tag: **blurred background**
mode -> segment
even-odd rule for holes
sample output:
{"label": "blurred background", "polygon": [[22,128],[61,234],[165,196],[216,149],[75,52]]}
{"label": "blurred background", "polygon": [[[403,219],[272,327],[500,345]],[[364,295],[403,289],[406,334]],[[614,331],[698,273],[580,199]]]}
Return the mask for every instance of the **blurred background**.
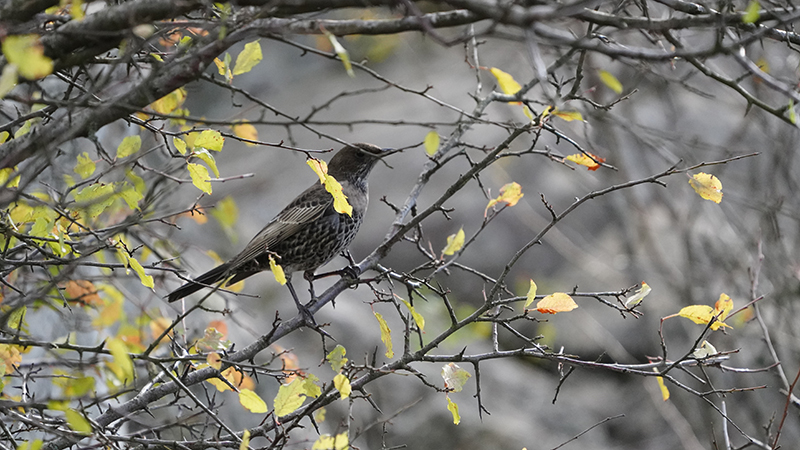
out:
{"label": "blurred background", "polygon": [[[761,268],[755,295],[765,295],[760,312],[789,375],[797,371],[798,342],[797,189],[797,129],[748,106],[729,89],[697,76],[683,61],[653,65],[629,64],[589,55],[583,94],[601,104],[619,98],[594,75],[599,68],[614,73],[630,96],[606,111],[575,100],[559,107],[582,112],[585,122],[553,119],[554,126],[617,169],[593,171],[534,155],[503,159],[481,174],[481,184],[495,196],[502,185],[515,180],[526,196],[496,219],[458,261],[494,278],[519,247],[531,239],[551,220],[540,194],[559,212],[591,191],[660,173],[666,169],[757,153],[755,157],[703,169],[723,180],[724,198],[720,205],[701,199],[690,187],[686,173],[664,178],[665,185],[645,184],[590,200],[556,226],[513,268],[510,287],[518,296],[526,294],[529,278],[537,281],[540,293],[617,291],[645,281],[654,289],[641,306],[642,318],[625,317],[589,298],[580,299],[578,310],[549,317],[521,331],[542,336],[541,343],[588,360],[642,363],[661,354],[658,331],[661,318],[692,304],[713,305],[722,292],[732,296],[736,310],[751,300],[751,271]],[[761,390],[698,398],[671,386],[672,399],[663,401],[655,379],[579,368],[567,378],[554,401],[562,367],[542,360],[519,358],[485,362],[481,367],[482,402],[489,412],[478,415],[474,375],[463,392],[450,395],[460,406],[463,422],[454,426],[444,399],[411,375],[386,377],[369,388],[382,415],[363,402],[338,402],[329,408],[329,416],[344,421],[351,413],[356,427],[367,428],[354,445],[364,449],[405,444],[410,448],[553,448],[608,417],[614,417],[573,444],[583,449],[708,449],[720,434],[723,418],[709,404],[727,400],[729,417],[753,436],[784,410],[785,397],[775,372],[734,373],[708,368],[713,386],[687,376],[683,381],[699,391],[767,386]],[[237,80],[237,85],[288,115],[302,118],[318,108],[315,128],[348,142],[369,142],[383,147],[408,148],[375,168],[370,181],[371,202],[366,221],[350,250],[358,262],[383,240],[395,215],[382,200],[401,206],[428,158],[420,144],[430,128],[447,138],[460,114],[415,94],[393,88],[361,71],[350,79],[338,62],[319,58],[283,44],[263,41],[264,62]],[[217,264],[204,253],[213,249],[223,260],[231,257],[296,194],[316,180],[301,155],[278,149],[245,146],[229,139],[218,159],[223,177],[252,172],[254,177],[215,185],[213,196],[200,201],[209,204],[231,195],[239,207],[235,241],[228,239],[213,220],[202,226],[185,217],[172,237],[186,246],[182,261],[196,275]],[[369,57],[369,67],[398,85],[427,94],[467,112],[472,110],[477,96],[498,88],[489,71],[471,68],[472,54],[460,46],[446,48],[418,35],[342,39],[355,62]],[[316,315],[357,364],[383,352],[368,289],[364,286],[345,293]],[[269,329],[276,311],[285,319],[297,313],[287,291],[267,273],[248,279],[243,290],[261,298],[216,299],[233,310],[229,340],[245,343]],[[480,227],[487,197],[475,181],[445,204],[453,212],[433,216],[424,222],[424,240],[437,255],[450,235],[463,227],[468,236]],[[729,320],[733,328],[707,338],[720,351],[737,350],[724,365],[755,370],[772,365],[760,325],[748,310]],[[250,106],[234,107],[229,92],[202,84],[189,86],[187,109],[211,119],[279,120]],[[479,65],[504,69],[523,84],[535,77],[525,44],[492,41],[478,47]],[[450,291],[454,307],[465,314],[483,301],[485,283],[469,273],[454,269],[435,278]],[[290,336],[281,343],[300,357],[299,365],[324,379],[330,377],[317,334],[307,330]],[[341,147],[300,127],[259,125],[259,139],[317,149]],[[674,358],[690,351],[703,326],[676,317],[663,323],[663,333]],[[439,349],[441,354],[491,351],[489,326],[469,327]],[[448,164],[435,174],[419,199],[420,209],[428,206],[469,166],[463,161]],[[507,134],[501,127],[479,123],[464,136],[472,154],[499,144]],[[413,244],[399,244],[381,264],[400,273],[425,262]],[[426,336],[434,336],[449,324],[442,303],[416,301],[415,305],[426,318]],[[794,71],[798,63],[769,45],[755,48],[777,73]],[[526,120],[519,106],[494,104],[486,112],[490,121],[522,123]],[[578,152],[569,143],[544,132],[534,148],[562,156]],[[399,349],[402,326],[384,305],[375,306],[390,322]],[[792,424],[784,429],[784,443],[800,439],[796,410],[791,410]],[[440,364],[414,365],[433,382],[439,380]],[[243,415],[236,427],[252,426],[258,420],[231,403],[229,410]],[[193,203],[198,190],[184,185],[181,208]],[[552,86],[536,87],[527,97],[545,99],[552,94]],[[511,349],[524,343],[501,332],[501,347]],[[533,137],[515,140],[511,150],[526,150]],[[278,387],[260,384],[263,398],[273,398]],[[320,271],[340,269],[347,262],[339,257]],[[333,434],[339,422],[328,418],[322,429]],[[178,285],[170,279],[156,291],[165,293]],[[309,37],[301,43],[314,47],[325,43]],[[335,280],[316,282],[317,293]],[[307,428],[309,443],[316,438],[312,427]],[[353,95],[330,101],[344,91]],[[325,125],[326,121],[355,125]]]}

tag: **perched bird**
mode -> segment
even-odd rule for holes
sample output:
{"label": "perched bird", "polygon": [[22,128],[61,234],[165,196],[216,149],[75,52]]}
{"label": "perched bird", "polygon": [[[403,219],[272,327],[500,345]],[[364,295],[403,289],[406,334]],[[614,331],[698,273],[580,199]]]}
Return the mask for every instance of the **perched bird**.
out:
{"label": "perched bird", "polygon": [[226,284],[233,284],[270,267],[269,261],[270,255],[281,265],[287,276],[287,285],[300,312],[308,319],[314,320],[300,302],[291,283],[291,273],[303,270],[305,279],[313,283],[315,270],[346,249],[355,236],[361,224],[368,205],[368,189],[367,176],[386,150],[370,144],[358,143],[346,146],[337,152],[328,165],[328,174],[341,183],[343,192],[352,208],[352,216],[336,212],[332,196],[321,183],[316,183],[299,195],[260,231],[241,252],[229,261],[203,274],[169,294],[168,301],[173,302],[206,287],[213,287],[217,283],[230,278]]}

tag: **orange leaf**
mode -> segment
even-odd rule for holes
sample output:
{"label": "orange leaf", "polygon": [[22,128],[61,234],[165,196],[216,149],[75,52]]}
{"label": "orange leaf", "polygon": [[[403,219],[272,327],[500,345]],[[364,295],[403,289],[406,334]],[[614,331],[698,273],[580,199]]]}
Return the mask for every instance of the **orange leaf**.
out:
{"label": "orange leaf", "polygon": [[593,171],[597,170],[600,166],[599,162],[600,163],[605,162],[605,158],[600,157],[596,155],[590,153],[586,154],[580,153],[566,156],[566,160],[573,162],[580,165],[586,166],[588,170]]}
{"label": "orange leaf", "polygon": [[71,280],[66,283],[65,292],[67,298],[86,305],[102,306],[103,302],[97,293],[97,290],[93,283],[87,280]]}
{"label": "orange leaf", "polygon": [[510,207],[515,205],[524,195],[521,191],[521,186],[515,182],[504,185],[500,190],[500,195],[496,198],[489,201],[485,210],[484,216],[485,216],[489,208],[499,203],[504,203]]}
{"label": "orange leaf", "polygon": [[555,314],[559,312],[565,312],[570,311],[578,307],[578,306],[568,294],[558,292],[547,296],[537,303],[536,311],[546,314]]}

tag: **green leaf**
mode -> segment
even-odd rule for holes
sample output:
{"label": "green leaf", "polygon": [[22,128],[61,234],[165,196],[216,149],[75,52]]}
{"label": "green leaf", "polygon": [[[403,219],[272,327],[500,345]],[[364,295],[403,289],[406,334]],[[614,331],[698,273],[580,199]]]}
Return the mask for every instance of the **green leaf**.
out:
{"label": "green leaf", "polygon": [[207,166],[211,168],[217,178],[219,177],[219,171],[216,162],[214,158],[209,151],[204,148],[200,148],[194,150],[194,156],[200,159],[205,162]]}
{"label": "green leaf", "polygon": [[440,145],[440,139],[438,134],[435,130],[431,130],[431,131],[427,133],[424,139],[424,145],[426,152],[429,156],[433,156],[437,151]]}
{"label": "green leaf", "polygon": [[275,416],[277,417],[281,417],[291,413],[298,409],[303,403],[306,397],[303,393],[303,382],[300,378],[296,378],[290,383],[285,385],[281,385],[273,403]]}
{"label": "green leaf", "polygon": [[249,72],[254,67],[262,60],[262,52],[258,39],[245,45],[243,50],[237,57],[233,71],[234,76]]}
{"label": "green leaf", "polygon": [[256,393],[249,389],[241,389],[239,393],[239,400],[242,405],[252,413],[265,413],[269,410],[266,404]]}
{"label": "green leaf", "polygon": [[347,431],[335,435],[335,437],[328,434],[322,434],[315,442],[312,446],[312,450],[345,450],[349,448],[349,436]]}
{"label": "green leaf", "polygon": [[790,98],[788,107],[789,113],[789,118],[791,123],[793,124],[797,124],[797,117],[793,102]]}
{"label": "green leaf", "polygon": [[346,349],[341,345],[337,344],[335,348],[328,354],[326,358],[331,364],[331,366],[334,372],[339,372],[347,362],[349,360],[345,357],[346,353]]}
{"label": "green leaf", "polygon": [[751,24],[757,21],[760,17],[760,3],[756,0],[751,0],[748,5],[742,18],[742,22],[747,24]]}
{"label": "green leaf", "polygon": [[196,148],[203,148],[214,151],[221,151],[224,143],[224,138],[219,131],[213,130],[203,130],[194,141],[193,146]]}
{"label": "green leaf", "polygon": [[139,151],[141,147],[141,137],[137,135],[133,136],[129,136],[125,137],[119,145],[117,149],[117,153],[116,158],[119,159],[124,158],[135,153]]}
{"label": "green leaf", "polygon": [[623,91],[623,85],[614,75],[607,71],[603,70],[599,70],[599,74],[600,78],[603,83],[617,94],[621,94]]}
{"label": "green leaf", "polygon": [[25,324],[24,322],[24,318],[27,311],[27,306],[22,306],[17,308],[8,316],[7,323],[8,328],[12,330],[17,330],[22,329]]}
{"label": "green leaf", "polygon": [[126,182],[122,182],[120,185],[121,189],[119,193],[120,197],[124,200],[131,209],[139,209],[138,203],[143,199],[143,195],[136,190],[130,185]]}
{"label": "green leaf", "polygon": [[212,194],[212,188],[210,182],[209,183],[210,178],[208,171],[205,167],[199,164],[190,163],[186,165],[188,170],[189,170],[194,186],[207,194]]}
{"label": "green leaf", "polygon": [[25,121],[21,127],[14,133],[14,138],[18,138],[26,134],[31,130],[33,123],[34,119],[30,119],[26,121]]}
{"label": "green leaf", "polygon": [[66,420],[71,429],[75,431],[86,435],[91,434],[93,430],[91,425],[89,421],[85,418],[83,414],[75,410],[70,408],[65,411]]}
{"label": "green leaf", "polygon": [[381,339],[384,344],[386,348],[385,356],[388,358],[393,358],[394,354],[393,349],[391,338],[391,331],[387,323],[380,313],[376,312],[373,312],[375,316],[379,323],[381,335]]}

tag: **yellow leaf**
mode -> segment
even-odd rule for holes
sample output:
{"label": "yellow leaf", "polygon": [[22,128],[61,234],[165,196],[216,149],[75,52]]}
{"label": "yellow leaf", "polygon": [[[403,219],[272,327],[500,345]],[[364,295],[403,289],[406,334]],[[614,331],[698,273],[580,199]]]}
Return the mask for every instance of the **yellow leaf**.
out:
{"label": "yellow leaf", "polygon": [[[716,314],[720,312],[707,305],[691,305],[681,309],[677,314],[678,316],[686,318],[698,324],[707,324],[714,318]],[[711,326],[711,330],[716,330],[722,327],[732,328],[720,320],[716,320]]]}
{"label": "yellow leaf", "polygon": [[327,434],[322,434],[312,446],[312,450],[346,450],[350,447],[348,432],[346,431],[336,435],[335,437]]}
{"label": "yellow leaf", "polygon": [[133,136],[129,136],[125,137],[119,145],[117,149],[117,159],[124,158],[139,151],[141,147],[141,137],[137,135]]}
{"label": "yellow leaf", "polygon": [[216,162],[214,158],[209,151],[204,148],[196,148],[193,153],[193,157],[194,156],[205,162],[207,166],[211,168],[212,171],[218,179],[219,176],[219,171]]}
{"label": "yellow leaf", "polygon": [[14,168],[8,167],[9,168],[0,169],[0,188],[4,187],[9,188],[18,187],[20,180],[20,175],[15,176],[12,180],[9,181],[9,177],[16,172],[17,168],[15,166]]}
{"label": "yellow leaf", "polygon": [[731,298],[726,294],[722,293],[719,298],[715,304],[715,308],[714,313],[716,316],[718,313],[718,321],[724,321],[727,317],[730,312],[733,308],[733,302]]}
{"label": "yellow leaf", "polygon": [[531,279],[530,281],[530,285],[529,290],[526,297],[526,301],[523,308],[527,309],[535,300],[535,298],[537,290],[537,286],[535,282]]}
{"label": "yellow leaf", "polygon": [[152,103],[150,106],[156,112],[163,115],[167,115],[171,113],[181,106],[182,106],[186,98],[186,90],[183,88],[179,88]]}
{"label": "yellow leaf", "polygon": [[[164,317],[159,317],[149,323],[148,325],[150,329],[151,337],[155,339],[162,335],[164,331],[168,329],[171,324],[171,322],[168,318]],[[173,335],[172,331],[167,335]]]}
{"label": "yellow leaf", "polygon": [[582,153],[578,153],[576,154],[570,155],[565,158],[567,160],[586,167],[591,171],[596,171],[600,167],[600,163],[605,162],[605,158],[600,157],[596,155],[590,153],[586,154]]}
{"label": "yellow leaf", "polygon": [[351,386],[350,381],[344,374],[340,373],[333,378],[334,387],[339,391],[341,400],[349,397],[352,390]]}
{"label": "yellow leaf", "polygon": [[85,418],[83,414],[75,410],[70,408],[65,411],[65,416],[67,423],[71,429],[79,433],[87,435],[92,433],[93,429],[89,421]]}
{"label": "yellow leaf", "polygon": [[10,135],[8,131],[3,131],[1,132],[0,133],[0,144],[3,143],[5,143]]}
{"label": "yellow leaf", "polygon": [[18,81],[17,68],[14,64],[6,64],[2,71],[2,75],[0,75],[0,98],[5,97],[16,86]]}
{"label": "yellow leaf", "polygon": [[346,350],[341,344],[337,344],[335,348],[325,357],[331,364],[331,366],[334,372],[339,372],[348,360],[345,356],[346,354]]}
{"label": "yellow leaf", "polygon": [[[237,123],[232,126],[232,131],[237,137],[251,141],[258,141],[258,136],[256,128],[250,123]],[[248,146],[256,146],[256,144],[252,142],[244,142]]]}
{"label": "yellow leaf", "polygon": [[494,75],[498,82],[498,84],[502,91],[507,95],[514,95],[521,90],[521,85],[509,74],[497,68],[490,68],[490,72]]}
{"label": "yellow leaf", "polygon": [[82,7],[83,5],[83,0],[71,0],[71,5],[69,10],[73,20],[79,21],[83,19],[85,15]]}
{"label": "yellow leaf", "polygon": [[343,193],[341,184],[331,176],[327,174],[325,184],[326,190],[334,197],[334,210],[341,214],[346,214],[352,217],[352,206],[347,201],[347,196]]}
{"label": "yellow leaf", "polygon": [[110,184],[95,183],[78,191],[74,191],[74,197],[80,209],[85,209],[89,217],[95,218],[99,215],[114,202],[114,186]]}
{"label": "yellow leaf", "polygon": [[204,166],[198,164],[190,163],[186,165],[188,170],[189,170],[194,186],[207,194],[212,194],[212,189],[210,181],[209,183],[210,178],[208,171]]}
{"label": "yellow leaf", "polygon": [[231,227],[237,223],[239,214],[238,208],[233,197],[227,196],[216,204],[214,208],[211,211],[211,215],[219,222],[222,227]]}
{"label": "yellow leaf", "polygon": [[751,0],[748,4],[744,14],[741,19],[743,23],[747,24],[751,24],[757,21],[760,17],[760,3],[756,0]]}
{"label": "yellow leaf", "polygon": [[584,120],[581,113],[577,111],[563,111],[555,109],[551,114],[556,116],[566,121],[570,122],[575,120],[582,121]]}
{"label": "yellow leaf", "polygon": [[242,439],[239,448],[239,450],[248,450],[250,441],[250,431],[246,429],[243,432],[243,434]]}
{"label": "yellow leaf", "polygon": [[154,281],[152,276],[146,274],[143,267],[139,262],[139,261],[132,257],[129,257],[129,262],[130,266],[134,271],[140,279],[140,281],[144,286],[154,290]]}
{"label": "yellow leaf", "polygon": [[266,404],[256,393],[249,389],[241,389],[239,393],[239,400],[242,405],[252,413],[264,413],[268,412],[268,408]]}
{"label": "yellow leaf", "polygon": [[196,137],[193,143],[193,147],[197,148],[199,147],[214,151],[221,151],[224,144],[224,138],[219,131],[213,130],[204,130]]}
{"label": "yellow leaf", "polygon": [[173,144],[179,152],[183,155],[185,155],[187,151],[187,145],[185,141],[177,137],[173,137]]}
{"label": "yellow leaf", "polygon": [[537,303],[537,309],[540,313],[553,314],[560,312],[567,312],[579,307],[568,294],[558,292],[547,296]]}
{"label": "yellow leaf", "polygon": [[272,272],[277,282],[282,285],[285,285],[287,281],[283,268],[279,265],[276,262],[272,255],[269,255],[269,265]]}
{"label": "yellow leaf", "polygon": [[14,138],[18,138],[26,134],[31,130],[33,123],[35,119],[30,119],[26,121],[25,121],[21,127],[14,133]]}
{"label": "yellow leaf", "polygon": [[[669,391],[662,377],[658,376],[660,377],[656,377],[657,382],[659,386],[662,396],[663,401],[667,401],[669,399],[670,395]],[[658,368],[653,368],[653,371],[658,372]]]}
{"label": "yellow leaf", "polygon": [[426,134],[424,141],[424,145],[426,152],[429,156],[433,156],[437,151],[439,147],[440,143],[440,139],[438,134],[434,129]]}
{"label": "yellow leaf", "polygon": [[651,292],[651,288],[649,286],[646,282],[642,281],[641,286],[632,296],[626,299],[625,303],[625,307],[628,308],[632,307],[638,304]]}
{"label": "yellow leaf", "polygon": [[599,70],[599,74],[600,78],[603,83],[617,94],[621,94],[623,90],[623,85],[614,75],[607,71],[603,70]]}
{"label": "yellow leaf", "polygon": [[243,50],[238,55],[234,66],[233,73],[234,76],[249,72],[254,67],[262,60],[262,52],[258,39],[245,45]]}
{"label": "yellow leaf", "polygon": [[229,64],[230,56],[227,52],[225,56],[226,61],[224,62],[218,58],[213,59],[216,66],[220,75],[225,77],[226,81],[231,82],[233,76]]}
{"label": "yellow leaf", "polygon": [[73,171],[77,174],[83,179],[90,177],[94,172],[96,170],[96,166],[93,160],[89,156],[87,152],[83,152],[82,154],[77,156],[77,163]]}
{"label": "yellow leaf", "polygon": [[394,355],[393,350],[391,338],[391,331],[387,323],[380,313],[376,312],[373,312],[375,316],[379,323],[381,335],[381,339],[384,344],[386,348],[385,356],[388,358],[393,358]]}
{"label": "yellow leaf", "polygon": [[317,174],[320,179],[320,183],[325,184],[327,176],[327,162],[314,158],[309,158],[306,162],[313,171]]}
{"label": "yellow leaf", "polygon": [[723,195],[721,181],[713,175],[701,172],[690,178],[689,183],[696,192],[704,199],[712,201],[718,204],[720,203]]}
{"label": "yellow leaf", "polygon": [[[19,366],[22,360],[19,350],[19,348],[13,345],[5,344],[0,344],[0,369],[4,370],[5,374],[13,373],[15,367]],[[16,329],[16,327],[8,327],[11,329]]]}
{"label": "yellow leaf", "polygon": [[276,417],[281,417],[291,413],[298,409],[303,403],[306,397],[302,392],[302,380],[298,378],[290,383],[279,387],[278,393],[274,400],[274,412]]}
{"label": "yellow leaf", "polygon": [[411,305],[411,303],[402,298],[397,296],[405,305],[409,310],[416,324],[420,331],[424,333],[425,320],[424,317],[415,310],[414,306]]}
{"label": "yellow leaf", "polygon": [[532,112],[528,106],[527,105],[523,105],[523,112],[524,114],[531,122],[534,121],[534,116]]}
{"label": "yellow leaf", "polygon": [[443,251],[443,255],[453,255],[463,247],[465,240],[465,234],[462,227],[456,234],[447,237],[447,244]]}
{"label": "yellow leaf", "polygon": [[453,419],[453,423],[457,426],[460,422],[460,417],[458,405],[454,402],[448,397],[447,396],[448,405],[447,409],[452,413]]}
{"label": "yellow leaf", "polygon": [[355,77],[354,70],[353,72],[349,55],[346,49],[340,44],[335,36],[331,33],[323,28],[322,30],[325,35],[329,40],[332,46],[334,51],[342,62],[345,69],[347,73],[350,77]]}
{"label": "yellow leaf", "polygon": [[314,375],[309,373],[303,381],[302,386],[302,392],[306,395],[310,397],[315,398],[319,397],[322,393],[321,388],[318,383],[319,379]]}
{"label": "yellow leaf", "polygon": [[126,345],[121,339],[116,338],[112,338],[108,340],[106,345],[110,352],[116,365],[120,368],[121,373],[117,374],[120,381],[128,383],[132,383],[134,378],[134,366]]}
{"label": "yellow leaf", "polygon": [[2,50],[7,59],[8,63],[13,64],[17,66],[19,75],[30,80],[35,80],[40,79],[52,73],[54,65],[52,59],[44,55],[44,49],[41,43],[38,35],[31,34],[25,35],[12,35],[5,38],[2,43]]}
{"label": "yellow leaf", "polygon": [[500,190],[500,195],[496,198],[489,201],[485,209],[484,216],[486,216],[488,209],[499,203],[504,203],[505,205],[510,207],[515,205],[524,195],[521,191],[521,186],[515,182],[504,185]]}

